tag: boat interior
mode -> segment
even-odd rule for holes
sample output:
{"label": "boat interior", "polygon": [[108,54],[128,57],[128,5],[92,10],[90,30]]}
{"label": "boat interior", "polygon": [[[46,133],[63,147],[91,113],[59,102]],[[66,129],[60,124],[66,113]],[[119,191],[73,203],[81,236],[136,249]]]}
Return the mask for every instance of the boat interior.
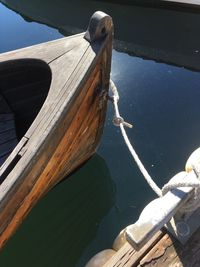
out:
{"label": "boat interior", "polygon": [[0,63],[0,167],[26,132],[34,120],[41,108],[47,96],[50,87],[52,75],[50,67],[44,61],[36,59],[21,59],[17,60],[11,60]]}

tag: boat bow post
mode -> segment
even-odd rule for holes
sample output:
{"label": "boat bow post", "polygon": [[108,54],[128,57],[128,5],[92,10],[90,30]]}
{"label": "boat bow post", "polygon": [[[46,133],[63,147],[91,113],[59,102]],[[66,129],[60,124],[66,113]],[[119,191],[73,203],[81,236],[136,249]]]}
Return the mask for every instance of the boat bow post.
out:
{"label": "boat bow post", "polygon": [[101,11],[96,11],[92,16],[90,20],[88,28],[85,34],[85,39],[92,43],[93,42],[100,39],[104,38],[109,32],[113,32],[113,25],[112,18],[108,15],[105,13]]}

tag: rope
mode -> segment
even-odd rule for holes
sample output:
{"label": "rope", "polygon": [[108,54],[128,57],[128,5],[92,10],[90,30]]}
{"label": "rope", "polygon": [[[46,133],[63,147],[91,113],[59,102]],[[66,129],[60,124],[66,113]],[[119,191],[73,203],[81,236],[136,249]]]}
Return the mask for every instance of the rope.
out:
{"label": "rope", "polygon": [[[115,113],[113,121],[115,125],[120,127],[121,132],[125,142],[131,154],[137,165],[147,182],[150,186],[155,192],[158,196],[162,196],[162,192],[160,189],[153,180],[145,168],[143,164],[139,158],[136,152],[130,142],[125,130],[124,126],[131,125],[128,123],[123,121],[125,120],[120,116],[118,105],[119,97],[118,91],[113,81],[111,79],[110,81],[110,87],[112,91],[113,95],[113,99],[114,111]],[[117,121],[120,123],[116,124],[116,122]]]}
{"label": "rope", "polygon": [[188,181],[178,181],[174,182],[170,181],[162,187],[162,193],[164,196],[167,192],[172,190],[175,189],[183,187],[190,187],[194,188],[194,189],[191,196],[187,201],[184,206],[181,207],[181,210],[185,212],[190,212],[196,210],[199,206],[200,208],[200,183],[198,179],[197,173],[195,171],[188,173],[185,174],[188,175]]}
{"label": "rope", "polygon": [[[108,98],[112,99],[113,104],[114,108],[114,113],[113,124],[116,126],[120,127],[121,132],[125,142],[133,158],[145,179],[150,186],[156,194],[160,197],[161,197],[173,189],[183,187],[190,187],[194,188],[192,197],[188,200],[187,204],[183,207],[184,211],[192,211],[196,209],[196,208],[200,206],[200,181],[197,179],[194,180],[196,181],[192,181],[182,182],[183,181],[177,182],[171,182],[171,180],[165,185],[163,186],[162,191],[153,180],[141,161],[129,139],[125,129],[125,127],[132,128],[132,125],[124,121],[123,117],[121,117],[119,110],[118,104],[119,98],[119,94],[117,88],[112,80],[110,80],[110,88],[112,92],[113,96]],[[194,173],[196,174],[196,178],[199,178],[194,169]]]}

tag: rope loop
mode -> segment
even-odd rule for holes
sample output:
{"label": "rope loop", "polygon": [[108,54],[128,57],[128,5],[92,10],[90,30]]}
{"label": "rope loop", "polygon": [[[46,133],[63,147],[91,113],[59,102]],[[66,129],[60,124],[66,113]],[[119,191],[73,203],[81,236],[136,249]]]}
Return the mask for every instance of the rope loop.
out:
{"label": "rope loop", "polygon": [[189,173],[186,173],[187,177],[187,179],[183,181],[182,180],[178,181],[174,181],[171,179],[168,183],[163,186],[162,190],[162,194],[164,195],[168,192],[172,190],[177,188],[192,187],[193,189],[191,195],[185,204],[181,208],[182,211],[186,212],[190,212],[196,210],[199,206],[200,208],[200,181],[198,176],[196,172],[195,171],[195,167],[192,172],[191,170]]}

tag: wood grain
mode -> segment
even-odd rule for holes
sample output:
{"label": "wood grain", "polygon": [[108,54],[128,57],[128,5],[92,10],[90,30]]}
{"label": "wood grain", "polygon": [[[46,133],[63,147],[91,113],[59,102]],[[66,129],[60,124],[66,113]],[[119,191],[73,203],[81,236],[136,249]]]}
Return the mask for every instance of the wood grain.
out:
{"label": "wood grain", "polygon": [[196,267],[200,266],[200,228],[197,231],[185,245],[181,245],[179,242],[169,235],[161,232],[158,233],[140,250],[138,252],[134,250],[128,242],[103,266],[106,267],[166,267]]}
{"label": "wood grain", "polygon": [[[8,159],[3,165],[0,171],[0,175],[8,175],[0,187],[0,249],[21,223],[25,217],[38,200],[66,175],[70,173],[90,157],[96,150],[102,130],[105,117],[111,60],[112,38],[112,31],[107,37],[90,45],[81,34],[75,37],[74,47],[73,44],[73,38],[70,38],[70,46],[66,46],[68,51],[63,50],[61,45],[66,44],[66,39],[58,41],[59,55],[55,54],[56,42],[48,44],[54,56],[49,57],[47,53],[48,49],[45,50],[45,61],[48,62],[52,72],[52,80],[50,90],[46,100],[40,112],[24,137],[25,142],[20,142]],[[28,57],[33,56],[40,59],[44,45],[37,47],[36,51],[30,53],[30,48],[20,52],[8,53],[9,60],[15,59],[21,56],[25,56],[28,50]],[[0,56],[1,61],[4,57]],[[61,73],[62,68],[65,72]],[[11,163],[13,168],[10,170]]]}
{"label": "wood grain", "polygon": [[200,266],[200,228],[185,245],[181,245],[178,241],[171,237],[167,234],[158,242],[140,262],[141,263],[137,266],[140,267],[148,267],[152,266],[159,267],[196,267]]}
{"label": "wood grain", "polygon": [[137,266],[139,262],[143,257],[157,242],[163,235],[164,234],[160,231],[139,251],[135,251],[131,245],[127,242],[126,242],[120,250],[102,267],[133,267]]}

